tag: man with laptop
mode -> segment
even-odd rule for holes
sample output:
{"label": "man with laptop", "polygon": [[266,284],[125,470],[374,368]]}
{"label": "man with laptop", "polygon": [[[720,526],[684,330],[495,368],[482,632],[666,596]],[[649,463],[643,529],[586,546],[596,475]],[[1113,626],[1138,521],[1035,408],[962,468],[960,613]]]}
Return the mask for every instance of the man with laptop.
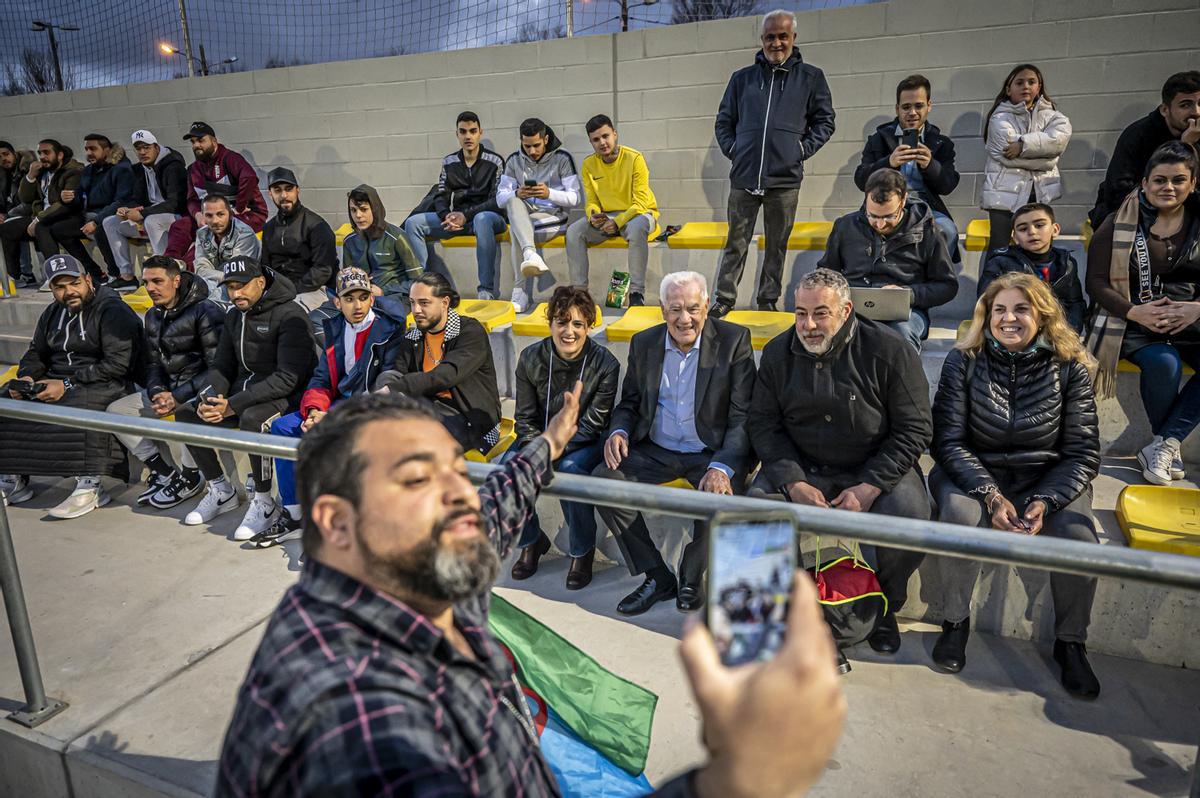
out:
{"label": "man with laptop", "polygon": [[859,315],[883,323],[906,338],[918,352],[929,331],[929,309],[951,302],[957,291],[957,283],[944,237],[939,234],[931,209],[924,202],[910,198],[905,177],[894,168],[881,168],[872,173],[865,184],[865,199],[863,207],[835,221],[825,252],[818,266],[842,273],[850,284],[854,309]]}

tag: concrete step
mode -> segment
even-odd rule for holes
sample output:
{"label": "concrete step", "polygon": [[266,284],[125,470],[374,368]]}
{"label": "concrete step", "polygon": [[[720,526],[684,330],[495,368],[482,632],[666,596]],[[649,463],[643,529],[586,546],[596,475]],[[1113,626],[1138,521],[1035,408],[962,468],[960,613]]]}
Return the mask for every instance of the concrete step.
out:
{"label": "concrete step", "polygon": [[0,362],[12,364],[19,362],[28,349],[35,327],[32,323],[28,325],[17,325],[0,327]]}
{"label": "concrete step", "polygon": [[35,324],[45,308],[53,299],[50,293],[40,292],[36,289],[20,289],[15,296],[0,298],[0,332],[5,332],[7,327],[17,325],[27,325],[31,327]]}

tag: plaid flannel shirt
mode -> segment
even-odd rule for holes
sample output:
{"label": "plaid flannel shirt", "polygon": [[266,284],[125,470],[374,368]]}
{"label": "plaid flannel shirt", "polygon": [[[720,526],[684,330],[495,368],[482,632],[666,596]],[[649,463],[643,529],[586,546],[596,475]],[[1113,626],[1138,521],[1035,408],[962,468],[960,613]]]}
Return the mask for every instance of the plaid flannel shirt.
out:
{"label": "plaid flannel shirt", "polygon": [[[427,619],[394,598],[310,559],[296,585],[287,591],[272,617],[241,689],[219,762],[216,796],[559,796],[559,789],[542,755],[511,666],[487,629],[488,592],[454,606],[455,621],[478,658],[474,662],[460,655]],[[549,444],[539,438],[487,479],[479,491],[489,535],[503,556],[530,515],[540,488],[552,478]]]}

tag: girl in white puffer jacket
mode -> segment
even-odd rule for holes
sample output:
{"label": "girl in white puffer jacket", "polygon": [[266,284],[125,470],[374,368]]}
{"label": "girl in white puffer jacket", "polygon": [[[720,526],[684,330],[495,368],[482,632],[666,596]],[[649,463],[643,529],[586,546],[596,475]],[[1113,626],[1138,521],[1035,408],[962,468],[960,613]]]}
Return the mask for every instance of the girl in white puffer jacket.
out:
{"label": "girl in white puffer jacket", "polygon": [[1046,92],[1042,72],[1033,64],[1020,64],[1010,72],[989,113],[984,132],[986,157],[980,207],[989,212],[990,226],[989,251],[1009,244],[1014,210],[1030,202],[1051,203],[1063,195],[1058,163],[1059,157],[1068,145],[1072,131],[1069,119],[1057,109]]}

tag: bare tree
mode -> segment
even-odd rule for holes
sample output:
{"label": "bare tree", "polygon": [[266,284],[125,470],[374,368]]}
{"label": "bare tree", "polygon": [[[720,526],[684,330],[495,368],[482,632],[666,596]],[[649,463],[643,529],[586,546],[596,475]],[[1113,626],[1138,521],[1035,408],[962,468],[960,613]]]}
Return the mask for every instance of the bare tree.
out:
{"label": "bare tree", "polygon": [[675,24],[699,21],[713,20],[752,15],[756,12],[759,0],[672,0],[672,10],[671,23]]}
{"label": "bare tree", "polygon": [[[5,65],[5,80],[0,89],[0,93],[11,96],[20,94],[43,93],[57,91],[57,87],[53,62],[46,52],[31,48],[25,48],[17,65]],[[73,90],[75,81],[69,66],[64,65],[62,72],[64,90]]]}
{"label": "bare tree", "polygon": [[264,64],[264,69],[284,68],[285,67],[306,65],[309,62],[297,57],[289,61],[282,57],[273,55],[268,58]]}
{"label": "bare tree", "polygon": [[553,26],[547,23],[525,22],[514,36],[509,39],[507,43],[524,43],[565,37],[566,33],[565,26],[561,24]]}

